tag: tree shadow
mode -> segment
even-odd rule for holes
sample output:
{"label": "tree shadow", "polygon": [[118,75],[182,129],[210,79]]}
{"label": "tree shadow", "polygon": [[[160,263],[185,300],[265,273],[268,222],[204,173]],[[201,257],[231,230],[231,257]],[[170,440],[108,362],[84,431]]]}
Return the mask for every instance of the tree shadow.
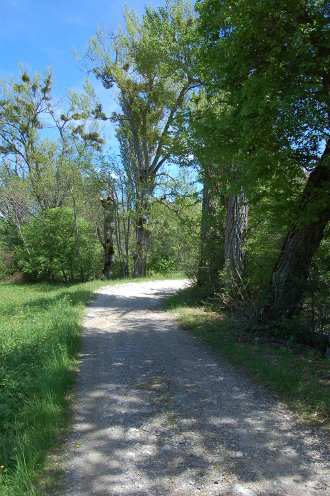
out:
{"label": "tree shadow", "polygon": [[[234,481],[239,481],[253,488],[255,484],[262,485],[265,494],[299,494],[315,478],[321,441],[306,435],[306,428],[295,423],[294,417],[266,393],[204,347],[186,332],[180,329],[162,312],[160,302],[170,291],[155,288],[150,294],[140,290],[134,297],[123,290],[110,295],[103,294],[91,304],[87,317],[81,357],[81,370],[77,386],[78,400],[74,407],[74,430],[69,440],[69,455],[66,460],[65,477],[71,491],[65,494],[93,495],[122,494],[128,496],[182,494],[225,494]],[[281,492],[272,485],[279,480]]]}

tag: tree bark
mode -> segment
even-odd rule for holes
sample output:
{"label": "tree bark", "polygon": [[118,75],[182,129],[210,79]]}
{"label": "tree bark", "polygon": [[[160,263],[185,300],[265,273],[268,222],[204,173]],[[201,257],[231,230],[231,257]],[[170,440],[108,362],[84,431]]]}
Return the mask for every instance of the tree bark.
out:
{"label": "tree bark", "polygon": [[284,240],[280,254],[272,275],[269,304],[264,313],[267,319],[275,322],[284,317],[290,317],[298,313],[301,307],[303,295],[309,274],[312,259],[319,246],[330,217],[330,174],[329,145],[327,145],[319,164],[310,175],[303,191],[299,207],[299,211],[296,221],[291,227]]}
{"label": "tree bark", "polygon": [[155,186],[155,175],[146,173],[140,175],[139,182],[136,194],[137,200],[137,208],[136,239],[135,252],[133,258],[134,264],[133,273],[133,277],[146,277],[148,245],[149,245],[150,232],[148,228],[150,211],[150,206]]}
{"label": "tree bark", "polygon": [[111,279],[112,275],[112,267],[115,259],[114,242],[113,237],[115,228],[114,197],[112,193],[110,193],[107,198],[108,199],[101,198],[101,202],[104,209],[104,241],[103,245],[104,251],[104,267],[103,274],[105,279]]}
{"label": "tree bark", "polygon": [[226,221],[224,255],[225,262],[234,277],[243,275],[244,270],[244,262],[245,254],[243,246],[247,236],[248,220],[248,214],[249,208],[247,200],[244,194],[240,193],[241,194],[230,195],[227,201],[227,208]]}
{"label": "tree bark", "polygon": [[143,215],[139,215],[136,227],[136,244],[134,256],[133,258],[134,262],[133,277],[142,277],[146,276],[147,256],[149,240],[150,233],[147,227],[148,223],[148,213]]}

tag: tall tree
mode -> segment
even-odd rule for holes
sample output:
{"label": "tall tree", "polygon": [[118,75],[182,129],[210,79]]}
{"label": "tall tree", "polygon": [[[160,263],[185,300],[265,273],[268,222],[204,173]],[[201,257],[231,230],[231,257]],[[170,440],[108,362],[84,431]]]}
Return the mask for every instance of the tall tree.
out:
{"label": "tall tree", "polygon": [[[40,131],[43,126],[43,120],[49,112],[52,84],[52,72],[47,72],[43,81],[37,72],[31,78],[27,72],[22,72],[17,82],[12,78],[9,82],[5,80],[1,82],[0,111],[0,151],[7,174],[18,179],[28,177],[31,191],[40,209],[45,210],[51,206],[58,206],[62,200],[63,191],[58,183],[56,174],[51,177],[51,169],[47,164],[52,164],[56,158],[56,152],[49,142],[40,143]],[[45,192],[51,178],[53,184],[49,191]]]}
{"label": "tall tree", "polygon": [[[103,143],[95,129],[90,130],[87,122],[90,115],[85,108],[80,114],[82,100],[88,100],[88,96],[71,98],[70,104],[67,111],[60,116],[58,110],[58,103],[52,94],[52,72],[47,71],[43,81],[39,73],[35,73],[31,76],[26,72],[21,72],[17,81],[13,78],[9,81],[5,80],[1,82],[0,97],[0,155],[2,159],[2,170],[4,176],[13,178],[17,181],[26,181],[37,208],[42,211],[62,205],[72,186],[72,168],[70,164],[78,164],[83,161],[91,148],[98,147]],[[45,132],[49,127],[53,127],[53,137],[49,136],[49,130]]]}
{"label": "tall tree", "polygon": [[115,220],[115,202],[114,193],[110,192],[107,198],[100,198],[101,202],[104,212],[104,239],[103,243],[104,253],[104,265],[103,274],[105,279],[111,279],[113,274],[112,268],[114,261],[114,242]]}
{"label": "tall tree", "polygon": [[231,272],[231,276],[240,278],[244,270],[244,245],[247,233],[248,209],[247,199],[241,190],[237,194],[237,168],[230,164],[232,157],[232,144],[225,135],[221,135],[218,123],[226,113],[226,95],[218,91],[213,93],[207,89],[207,86],[195,93],[182,113],[183,118],[178,130],[180,134],[182,144],[179,153],[186,155],[190,153],[199,162],[200,178],[203,185],[202,220],[200,255],[200,261],[197,279],[200,285],[207,284],[211,289],[219,288],[219,273],[226,267]]}
{"label": "tall tree", "polygon": [[[230,110],[222,123],[223,131],[236,142],[237,151],[233,155],[240,167],[240,178],[245,191],[251,198],[258,193],[263,186],[271,184],[273,188],[286,191],[288,199],[300,189],[301,197],[293,213],[291,226],[284,241],[273,275],[268,317],[277,320],[283,315],[291,315],[299,310],[302,296],[312,259],[318,247],[329,218],[329,161],[328,148],[329,126],[329,31],[327,27],[327,5],[326,1],[312,0],[270,2],[246,0],[226,1],[205,0],[198,3],[200,18],[200,31],[203,37],[203,56],[209,84],[212,88],[227,92]],[[304,190],[298,185],[306,182]]]}
{"label": "tall tree", "polygon": [[178,111],[182,106],[190,90],[199,84],[192,69],[193,45],[195,40],[194,21],[191,6],[183,0],[172,3],[166,2],[165,6],[157,9],[147,8],[141,20],[134,12],[125,11],[125,28],[116,35],[110,35],[99,29],[95,37],[90,40],[87,57],[94,73],[106,88],[117,87],[119,91],[119,101],[122,113],[113,114],[112,119],[120,125],[121,133],[125,134],[132,150],[131,166],[137,193],[136,202],[137,217],[136,222],[136,248],[134,258],[134,276],[143,276],[146,272],[146,258],[148,247],[149,232],[148,227],[150,202],[154,192],[157,176],[163,164],[171,158],[176,139],[172,131]]}

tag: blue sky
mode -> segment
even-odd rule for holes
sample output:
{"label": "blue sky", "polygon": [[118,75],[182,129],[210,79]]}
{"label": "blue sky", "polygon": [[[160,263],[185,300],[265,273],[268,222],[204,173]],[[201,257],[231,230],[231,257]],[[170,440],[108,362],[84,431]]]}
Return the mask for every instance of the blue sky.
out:
{"label": "blue sky", "polygon": [[72,51],[73,46],[80,52],[84,49],[89,38],[95,33],[98,23],[103,27],[116,29],[122,22],[122,14],[126,2],[129,8],[134,8],[138,13],[142,13],[146,4],[156,6],[161,4],[163,0],[128,0],[127,2],[110,0],[0,0],[0,79],[6,77],[10,74],[17,74],[19,63],[27,64],[33,71],[43,71],[48,66],[53,66],[55,74],[57,93],[62,93],[68,88],[76,88],[80,86],[83,76],[75,61]]}
{"label": "blue sky", "polygon": [[[19,63],[30,68],[32,72],[37,71],[44,73],[46,67],[53,67],[54,71],[55,86],[54,91],[57,96],[63,96],[68,88],[79,91],[82,87],[85,76],[79,67],[72,52],[73,47],[80,53],[84,50],[90,37],[95,34],[98,24],[103,27],[115,30],[122,24],[125,4],[142,15],[145,5],[157,6],[162,4],[164,0],[131,0],[126,1],[104,0],[0,0],[0,79],[7,78],[11,75],[17,76]],[[115,107],[113,94],[109,91],[105,90],[100,83],[93,81],[106,112],[110,114]],[[117,152],[117,144],[113,137],[114,132],[110,125],[107,134],[112,148]]]}

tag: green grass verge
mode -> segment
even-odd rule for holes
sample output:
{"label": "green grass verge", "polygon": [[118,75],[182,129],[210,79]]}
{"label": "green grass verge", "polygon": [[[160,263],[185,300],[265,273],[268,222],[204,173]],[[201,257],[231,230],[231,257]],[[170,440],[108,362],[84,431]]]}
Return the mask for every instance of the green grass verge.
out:
{"label": "green grass verge", "polygon": [[329,360],[322,358],[320,354],[313,349],[299,348],[274,341],[261,333],[255,334],[250,331],[244,330],[236,320],[226,314],[215,311],[202,304],[198,288],[191,287],[180,291],[168,298],[166,302],[167,309],[175,313],[182,327],[190,331],[205,344],[228,359],[232,363],[246,371],[261,384],[267,386],[292,408],[302,414],[306,419],[322,423],[324,431],[329,429],[330,405],[329,384],[327,380],[329,373]]}
{"label": "green grass verge", "polygon": [[69,286],[44,284],[0,285],[0,467],[0,494],[5,496],[38,495],[37,482],[43,467],[46,452],[54,445],[67,425],[69,414],[67,398],[73,384],[77,367],[77,358],[80,347],[83,310],[86,303],[91,299],[94,289],[105,284],[102,280]]}

